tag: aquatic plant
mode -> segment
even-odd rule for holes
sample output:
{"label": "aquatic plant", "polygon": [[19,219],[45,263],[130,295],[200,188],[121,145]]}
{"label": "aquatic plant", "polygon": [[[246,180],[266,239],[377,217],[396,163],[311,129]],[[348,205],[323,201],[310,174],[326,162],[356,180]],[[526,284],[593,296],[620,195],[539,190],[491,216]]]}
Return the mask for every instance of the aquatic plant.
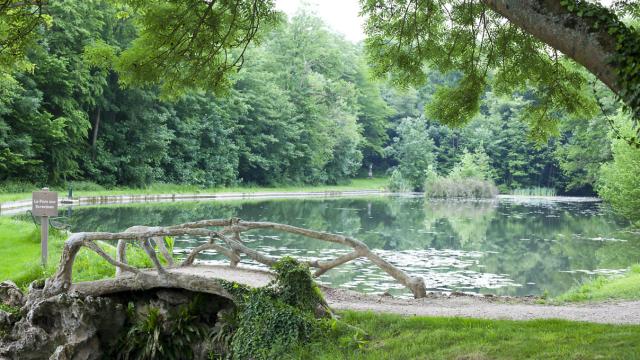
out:
{"label": "aquatic plant", "polygon": [[467,179],[455,179],[447,177],[448,178],[439,178],[425,185],[425,196],[428,198],[470,198],[476,199],[493,198],[497,196],[498,191],[495,185],[490,181],[471,178]]}
{"label": "aquatic plant", "polygon": [[532,187],[530,188],[514,189],[511,193],[512,195],[523,196],[556,196],[556,191],[554,188],[542,187]]}

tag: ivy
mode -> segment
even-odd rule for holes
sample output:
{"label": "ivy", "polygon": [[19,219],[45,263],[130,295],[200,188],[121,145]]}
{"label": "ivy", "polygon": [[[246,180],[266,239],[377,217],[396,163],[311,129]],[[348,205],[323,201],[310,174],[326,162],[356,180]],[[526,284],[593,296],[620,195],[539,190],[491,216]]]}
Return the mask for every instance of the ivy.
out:
{"label": "ivy", "polygon": [[231,341],[231,355],[233,359],[274,359],[319,335],[328,328],[323,320],[315,317],[317,310],[324,307],[325,303],[321,293],[314,281],[307,265],[298,262],[290,257],[284,257],[273,265],[273,269],[276,273],[276,279],[266,287],[254,289],[232,282],[224,282],[223,286],[236,298],[238,327]]}
{"label": "ivy", "polygon": [[[618,84],[621,89],[617,95],[619,100],[624,104],[624,108],[631,113],[634,119],[640,119],[640,33],[632,26],[628,26],[621,21],[615,13],[598,4],[588,2],[584,0],[561,0],[560,2],[570,13],[587,20],[593,32],[605,31],[615,39],[615,52],[610,62],[615,68],[615,72],[618,78]],[[625,139],[628,143],[640,148],[640,143],[637,138],[640,133],[640,128],[636,128],[636,135]]]}

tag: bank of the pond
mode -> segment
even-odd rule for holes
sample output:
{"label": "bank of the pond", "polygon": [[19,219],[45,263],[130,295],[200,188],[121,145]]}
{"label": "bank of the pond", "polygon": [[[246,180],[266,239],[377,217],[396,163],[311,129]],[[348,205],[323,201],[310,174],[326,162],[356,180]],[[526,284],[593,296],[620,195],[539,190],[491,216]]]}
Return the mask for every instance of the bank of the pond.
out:
{"label": "bank of the pond", "polygon": [[502,359],[640,359],[640,326],[629,326],[594,324],[556,320],[513,321],[501,320],[484,320],[460,318],[408,317],[396,315],[348,311],[341,313],[342,320],[351,325],[361,328],[368,334],[367,338],[340,337],[324,339],[298,350],[291,358],[296,359],[359,359],[363,360],[410,359],[465,359],[469,360]]}
{"label": "bank of the pond", "polygon": [[330,306],[336,310],[349,311],[371,311],[377,313],[387,313],[408,316],[458,317],[503,320],[559,319],[573,321],[609,324],[627,324],[640,325],[640,300],[616,300],[575,304],[558,303],[554,304],[540,301],[536,298],[489,296],[481,296],[458,294],[447,295],[442,293],[430,293],[426,298],[418,299],[392,298],[394,297],[369,295],[342,289],[333,289],[325,288],[324,292]]}
{"label": "bank of the pond", "polygon": [[[253,186],[221,187],[204,188],[192,185],[170,184],[159,183],[151,185],[145,188],[139,188],[119,187],[111,189],[104,189],[97,186],[93,187],[89,186],[74,189],[73,193],[74,197],[128,196],[145,195],[196,195],[203,196],[224,193],[249,194],[262,193],[293,193],[316,192],[336,192],[360,190],[383,190],[386,186],[388,182],[388,178],[373,178],[371,179],[352,179],[348,184],[336,185],[298,186],[260,187]],[[0,203],[16,202],[22,200],[29,200],[31,197],[31,192],[22,192],[4,193],[0,192]],[[67,194],[68,188],[55,188],[51,189],[57,191],[63,195]],[[39,190],[35,186],[32,191]]]}
{"label": "bank of the pond", "polygon": [[610,277],[598,277],[585,283],[571,289],[553,300],[557,302],[577,302],[600,301],[623,299],[640,299],[640,264],[630,267],[629,272],[620,276]]}

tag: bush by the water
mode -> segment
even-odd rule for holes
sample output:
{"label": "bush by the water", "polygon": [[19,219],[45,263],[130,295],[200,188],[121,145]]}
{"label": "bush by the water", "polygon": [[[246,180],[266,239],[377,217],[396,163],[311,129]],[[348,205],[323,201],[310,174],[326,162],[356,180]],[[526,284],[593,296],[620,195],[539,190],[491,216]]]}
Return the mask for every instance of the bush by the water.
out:
{"label": "bush by the water", "polygon": [[488,157],[481,146],[474,152],[469,152],[465,149],[460,160],[449,173],[446,177],[439,176],[433,167],[429,167],[426,173],[426,178],[424,188],[425,196],[429,198],[473,198],[477,199],[486,198],[492,198],[498,195],[498,190],[493,181],[495,171],[490,166]]}
{"label": "bush by the water", "polygon": [[498,195],[498,191],[495,185],[491,182],[485,180],[473,179],[454,179],[446,177],[448,178],[440,178],[428,184],[425,188],[425,196],[429,198],[473,198],[477,199],[486,198],[492,198]]}
{"label": "bush by the water", "polygon": [[391,174],[389,179],[388,190],[392,192],[401,193],[406,192],[410,192],[414,191],[414,188],[409,181],[404,178],[399,170],[395,169]]}

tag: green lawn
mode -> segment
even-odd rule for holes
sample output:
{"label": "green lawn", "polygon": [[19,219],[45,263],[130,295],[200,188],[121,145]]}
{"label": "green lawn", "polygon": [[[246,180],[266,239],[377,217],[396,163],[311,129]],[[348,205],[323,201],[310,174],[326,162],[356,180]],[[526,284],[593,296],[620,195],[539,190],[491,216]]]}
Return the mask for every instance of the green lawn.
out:
{"label": "green lawn", "polygon": [[[342,185],[297,186],[265,187],[237,187],[215,188],[205,188],[189,185],[166,184],[158,183],[145,188],[129,188],[121,187],[110,189],[102,189],[98,186],[81,186],[73,192],[75,197],[80,196],[124,195],[163,194],[203,193],[242,192],[246,193],[259,192],[292,192],[315,191],[338,191],[361,190],[380,190],[386,187],[388,180],[387,178],[375,178],[371,179],[353,179],[350,183]],[[27,200],[31,198],[31,192],[23,192],[19,193],[0,193],[0,202],[4,202],[20,200]],[[52,188],[59,192],[61,196],[66,195],[68,190],[64,187],[60,188]],[[90,190],[81,190],[84,188],[93,188]],[[34,186],[33,191],[38,190]]]}
{"label": "green lawn", "polygon": [[634,265],[627,274],[617,277],[608,278],[600,277],[572,289],[555,299],[556,301],[567,302],[600,301],[614,299],[640,299],[640,265]]}
{"label": "green lawn", "polygon": [[369,338],[364,341],[338,336],[308,345],[296,353],[292,358],[317,359],[377,359],[381,360],[394,359],[454,359],[458,360],[511,359],[640,359],[640,326],[623,326],[605,325],[552,320],[516,321],[454,318],[406,317],[395,315],[355,312],[344,312],[341,318],[348,324],[361,328],[367,333]]}
{"label": "green lawn", "polygon": [[[32,281],[50,276],[54,273],[58,265],[62,248],[66,236],[59,232],[52,230],[50,234],[48,264],[46,269],[40,265],[40,234],[39,229],[33,223],[6,217],[0,217],[0,260],[0,281],[11,280],[23,288],[27,287]],[[115,268],[89,249],[82,249],[76,257],[74,264],[74,281],[80,281],[95,280],[114,276]],[[128,250],[128,261],[134,265],[141,267],[147,267],[151,265],[150,260],[143,254],[142,250],[136,248]],[[114,246],[104,243],[100,243],[101,247],[113,257],[115,253]]]}
{"label": "green lawn", "polygon": [[0,281],[8,279],[12,280],[22,286],[28,285],[29,282],[52,272],[60,257],[60,251],[63,239],[58,233],[52,232],[49,245],[48,269],[45,271],[40,264],[40,236],[39,229],[32,223],[4,217],[0,217],[0,259],[4,259],[0,262]]}

